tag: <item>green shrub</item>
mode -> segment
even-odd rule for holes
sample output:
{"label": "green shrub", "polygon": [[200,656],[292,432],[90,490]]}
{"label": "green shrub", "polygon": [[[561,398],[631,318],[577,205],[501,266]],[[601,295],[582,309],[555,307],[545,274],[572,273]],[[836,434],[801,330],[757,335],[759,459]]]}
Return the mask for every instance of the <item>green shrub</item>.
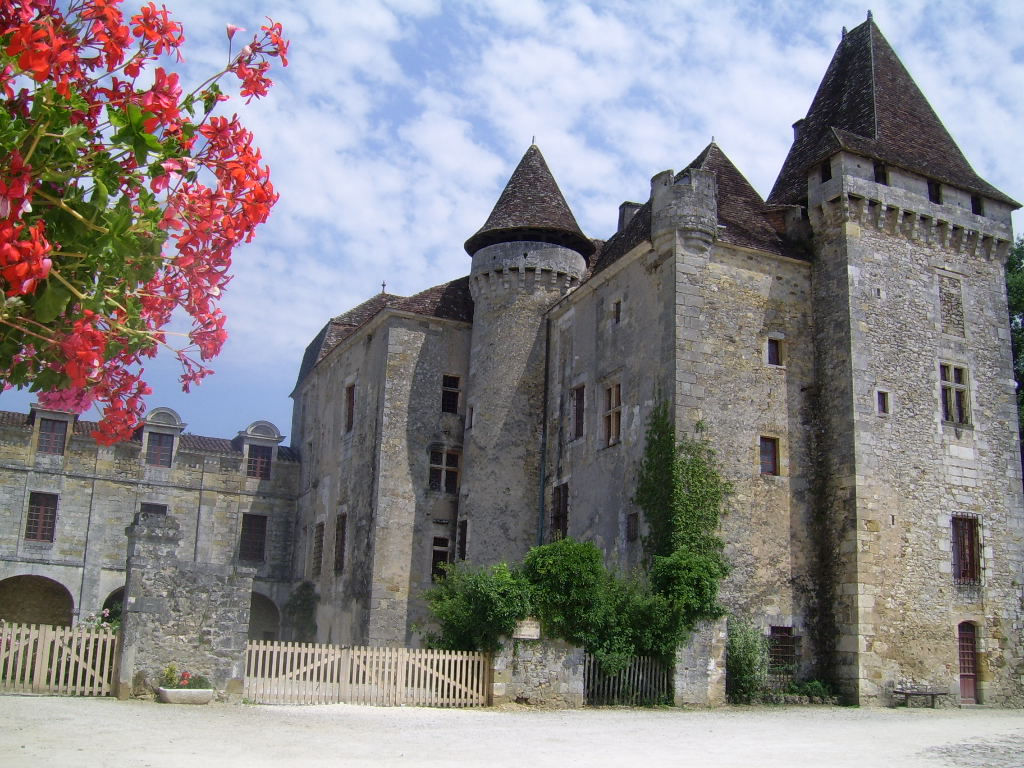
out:
{"label": "green shrub", "polygon": [[769,661],[767,640],[757,627],[745,620],[734,618],[729,621],[726,651],[726,687],[728,699],[733,703],[749,704],[759,699],[765,687]]}
{"label": "green shrub", "polygon": [[476,569],[463,564],[447,566],[445,577],[425,593],[425,598],[440,626],[440,632],[429,634],[424,638],[430,647],[452,650],[498,650],[501,636],[511,636],[517,622],[530,614],[530,587],[520,573],[509,568],[507,564],[501,563],[491,567]]}

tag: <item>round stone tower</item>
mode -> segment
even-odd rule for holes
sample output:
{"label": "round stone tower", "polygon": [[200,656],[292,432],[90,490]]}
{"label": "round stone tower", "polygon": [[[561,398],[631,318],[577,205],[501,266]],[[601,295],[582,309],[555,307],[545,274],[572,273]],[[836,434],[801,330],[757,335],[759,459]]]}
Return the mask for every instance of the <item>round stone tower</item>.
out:
{"label": "round stone tower", "polygon": [[545,314],[550,307],[583,279],[594,245],[581,231],[536,145],[528,148],[483,227],[464,244],[472,259],[470,287],[475,304],[471,344],[460,517],[460,533],[464,533],[466,558],[478,564],[517,560],[538,542],[538,518],[542,501],[541,466],[546,354]]}

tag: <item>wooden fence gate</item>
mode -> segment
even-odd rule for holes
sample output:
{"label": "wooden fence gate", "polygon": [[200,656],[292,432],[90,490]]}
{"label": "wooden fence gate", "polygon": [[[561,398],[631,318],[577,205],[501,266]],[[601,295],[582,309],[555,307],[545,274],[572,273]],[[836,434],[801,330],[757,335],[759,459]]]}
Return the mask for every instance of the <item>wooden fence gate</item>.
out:
{"label": "wooden fence gate", "polygon": [[105,696],[111,693],[116,658],[118,635],[111,630],[79,626],[71,627],[19,624],[0,622],[0,693],[41,693],[90,696]]}
{"label": "wooden fence gate", "polygon": [[255,703],[284,704],[355,703],[388,706],[412,705],[417,706],[452,707],[487,706],[489,697],[490,656],[485,653],[442,651],[420,649],[353,647],[319,644],[250,641],[247,645],[244,697]]}
{"label": "wooden fence gate", "polygon": [[606,705],[647,706],[672,702],[672,669],[656,659],[648,657],[633,657],[625,668],[614,674],[605,673],[596,659],[589,652],[585,658],[584,668],[585,700],[587,705],[596,706]]}

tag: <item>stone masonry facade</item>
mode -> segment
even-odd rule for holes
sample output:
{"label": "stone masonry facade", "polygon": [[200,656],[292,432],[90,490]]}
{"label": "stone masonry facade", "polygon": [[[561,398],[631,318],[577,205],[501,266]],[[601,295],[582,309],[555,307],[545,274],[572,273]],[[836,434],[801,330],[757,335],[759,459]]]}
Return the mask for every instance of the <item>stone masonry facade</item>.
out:
{"label": "stone masonry facade", "polygon": [[[330,320],[306,349],[296,383],[290,449],[273,426],[258,422],[229,442],[187,435],[174,412],[152,414],[135,442],[98,449],[67,413],[7,414],[0,426],[0,612],[47,584],[11,581],[28,576],[57,582],[71,597],[70,621],[95,608],[124,583],[126,530],[144,502],[163,504],[180,527],[175,557],[201,579],[241,579],[254,567],[249,637],[288,636],[279,618],[294,587],[311,581],[317,592],[316,638],[323,642],[401,646],[418,644],[429,619],[422,596],[449,562],[516,562],[533,546],[567,536],[595,543],[610,565],[628,573],[644,567],[645,520],[633,501],[649,416],[657,403],[667,403],[679,435],[705,434],[734,490],[720,532],[731,568],[721,592],[730,617],[699,629],[676,656],[676,703],[717,704],[724,700],[727,630],[736,618],[759,625],[771,644],[773,673],[785,679],[830,679],[851,703],[892,704],[894,689],[913,687],[947,692],[944,703],[1024,704],[1024,505],[1004,276],[1016,202],[977,176],[871,18],[843,36],[806,116],[795,123],[793,144],[770,195],[764,200],[713,141],[684,168],[655,173],[646,202],[623,202],[615,231],[603,241],[583,234],[537,146],[530,146],[482,228],[467,240],[468,275],[408,297],[382,293]],[[580,692],[534,670],[577,664],[530,647],[498,664],[509,697],[531,699],[530,685],[575,699]],[[68,421],[67,452],[61,457],[38,450],[43,419]],[[153,432],[174,452],[171,467],[152,467],[145,459]],[[273,462],[270,478],[246,477],[253,445]],[[264,518],[263,560],[248,562],[254,514]],[[45,540],[46,494],[59,497],[56,531]]]}

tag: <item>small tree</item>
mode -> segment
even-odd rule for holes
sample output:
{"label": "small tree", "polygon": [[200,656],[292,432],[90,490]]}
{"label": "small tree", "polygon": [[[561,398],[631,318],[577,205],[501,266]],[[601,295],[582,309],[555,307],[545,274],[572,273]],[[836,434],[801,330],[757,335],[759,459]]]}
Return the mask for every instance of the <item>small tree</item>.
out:
{"label": "small tree", "polygon": [[766,685],[769,661],[767,640],[757,627],[745,619],[733,618],[728,622],[728,633],[726,649],[726,684],[727,696],[732,703],[748,704],[758,700]]}

